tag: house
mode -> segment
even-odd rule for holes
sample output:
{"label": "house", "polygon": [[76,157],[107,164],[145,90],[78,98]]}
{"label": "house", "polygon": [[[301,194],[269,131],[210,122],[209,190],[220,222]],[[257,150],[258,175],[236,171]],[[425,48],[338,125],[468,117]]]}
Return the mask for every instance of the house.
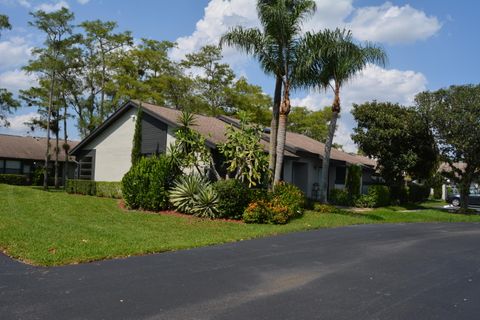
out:
{"label": "house", "polygon": [[[4,134],[0,134],[0,174],[19,174],[28,176],[31,179],[36,168],[41,168],[44,166],[45,154],[47,139],[42,137],[20,136]],[[63,173],[65,165],[65,155],[62,150],[59,154],[59,160],[60,164],[59,169],[59,176],[63,178]],[[51,162],[49,162],[49,173],[53,178],[54,170],[54,161],[53,147],[52,147],[50,156]],[[68,172],[69,177],[73,177],[73,171],[76,165],[70,164]],[[68,141],[71,148],[76,146],[78,142],[74,141]],[[52,139],[51,144],[55,141]],[[60,143],[63,144],[63,139]]]}
{"label": "house", "polygon": [[[101,125],[71,150],[71,155],[75,156],[78,163],[78,178],[100,181],[120,181],[131,165],[131,154],[136,117],[140,101],[130,101],[114,113]],[[324,148],[324,144],[301,134],[287,132],[283,173],[283,180],[293,183],[303,190],[307,196],[314,199],[318,197]],[[141,154],[148,155],[166,152],[168,146],[175,141],[175,130],[178,126],[178,121],[181,111],[145,103],[141,103],[143,109]],[[350,164],[358,164],[363,168],[362,187],[363,192],[374,182],[375,161],[365,157],[347,153],[336,149],[332,149],[329,177],[329,189],[338,188],[344,188],[347,169]],[[230,124],[238,127],[238,120],[226,116],[210,117],[196,114],[196,125],[192,128],[205,137],[207,145],[215,156],[216,145],[225,142],[226,127]],[[269,136],[266,131],[261,142],[268,153]]]}

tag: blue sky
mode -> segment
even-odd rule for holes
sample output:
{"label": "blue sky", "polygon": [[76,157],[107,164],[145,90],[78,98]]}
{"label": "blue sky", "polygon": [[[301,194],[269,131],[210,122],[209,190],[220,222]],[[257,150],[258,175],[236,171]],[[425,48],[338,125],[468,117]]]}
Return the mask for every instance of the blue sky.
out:
{"label": "blue sky", "polygon": [[[480,9],[480,2],[468,0],[449,1],[433,0],[412,1],[342,0],[316,0],[318,11],[304,26],[304,30],[318,30],[324,28],[345,27],[351,29],[357,41],[375,41],[385,48],[389,57],[389,64],[383,68],[371,66],[361,73],[344,88],[342,97],[343,107],[339,128],[335,139],[350,151],[356,150],[349,137],[354,122],[349,112],[352,104],[375,99],[410,104],[415,94],[423,90],[433,90],[453,84],[478,83],[480,43],[476,39],[476,33],[480,28],[480,20],[476,17]],[[2,32],[0,40],[0,87],[5,87],[15,92],[30,85],[33,78],[24,74],[19,68],[29,59],[29,51],[32,47],[41,45],[42,38],[34,29],[28,26],[29,12],[38,8],[50,10],[67,5],[75,14],[77,22],[96,19],[117,21],[121,30],[131,30],[135,38],[145,37],[161,40],[178,41],[179,48],[171,53],[172,58],[179,59],[185,54],[207,44],[216,43],[223,32],[233,25],[256,26],[255,0],[139,0],[135,1],[119,0],[0,0],[0,13],[7,14],[10,18],[14,30]],[[271,94],[273,85],[272,79],[261,72],[256,63],[232,49],[226,49],[224,53],[226,62],[230,63],[238,75],[244,75],[253,83],[262,86],[265,92]],[[293,102],[316,110],[332,102],[330,92],[295,92]],[[26,134],[28,129],[22,125],[34,110],[23,108],[10,117],[11,127],[0,131],[15,134]],[[72,125],[71,137],[78,137]]]}

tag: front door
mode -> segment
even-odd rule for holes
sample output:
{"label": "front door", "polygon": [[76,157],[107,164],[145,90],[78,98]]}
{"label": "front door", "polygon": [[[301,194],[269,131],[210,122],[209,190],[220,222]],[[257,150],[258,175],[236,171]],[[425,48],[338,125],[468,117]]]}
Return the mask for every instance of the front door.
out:
{"label": "front door", "polygon": [[293,184],[300,188],[307,196],[308,188],[308,164],[306,163],[297,162],[293,162],[292,176],[292,180]]}

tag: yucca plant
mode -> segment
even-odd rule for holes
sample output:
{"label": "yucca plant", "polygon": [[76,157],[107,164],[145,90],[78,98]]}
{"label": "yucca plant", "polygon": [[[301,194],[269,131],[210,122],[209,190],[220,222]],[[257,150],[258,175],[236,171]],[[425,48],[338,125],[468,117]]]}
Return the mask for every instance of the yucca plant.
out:
{"label": "yucca plant", "polygon": [[193,214],[193,209],[195,205],[195,200],[196,196],[200,191],[203,186],[207,183],[201,176],[193,174],[188,175],[183,175],[178,178],[174,183],[174,185],[170,193],[170,200],[175,209],[183,213]]}
{"label": "yucca plant", "polygon": [[205,218],[209,218],[213,219],[219,217],[218,202],[219,204],[218,196],[216,192],[211,185],[207,185],[202,188],[195,196],[194,205],[192,209],[192,213],[196,216]]}

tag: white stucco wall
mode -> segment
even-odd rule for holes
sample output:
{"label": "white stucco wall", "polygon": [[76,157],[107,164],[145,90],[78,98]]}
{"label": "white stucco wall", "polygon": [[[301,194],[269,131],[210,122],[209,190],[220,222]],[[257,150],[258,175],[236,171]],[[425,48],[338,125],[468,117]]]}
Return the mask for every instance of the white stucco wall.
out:
{"label": "white stucco wall", "polygon": [[[109,126],[92,141],[86,145],[83,149],[88,150],[95,150],[94,181],[121,181],[124,175],[131,168],[131,152],[133,145],[133,138],[135,127],[136,109],[132,108]],[[167,149],[175,140],[173,127],[168,127],[167,134]]]}
{"label": "white stucco wall", "polygon": [[130,169],[131,163],[131,152],[133,144],[133,139],[135,124],[135,120],[136,110],[131,109],[109,126],[92,141],[86,145],[83,149],[88,150],[95,150],[94,180],[99,181],[120,181],[125,173]]}

